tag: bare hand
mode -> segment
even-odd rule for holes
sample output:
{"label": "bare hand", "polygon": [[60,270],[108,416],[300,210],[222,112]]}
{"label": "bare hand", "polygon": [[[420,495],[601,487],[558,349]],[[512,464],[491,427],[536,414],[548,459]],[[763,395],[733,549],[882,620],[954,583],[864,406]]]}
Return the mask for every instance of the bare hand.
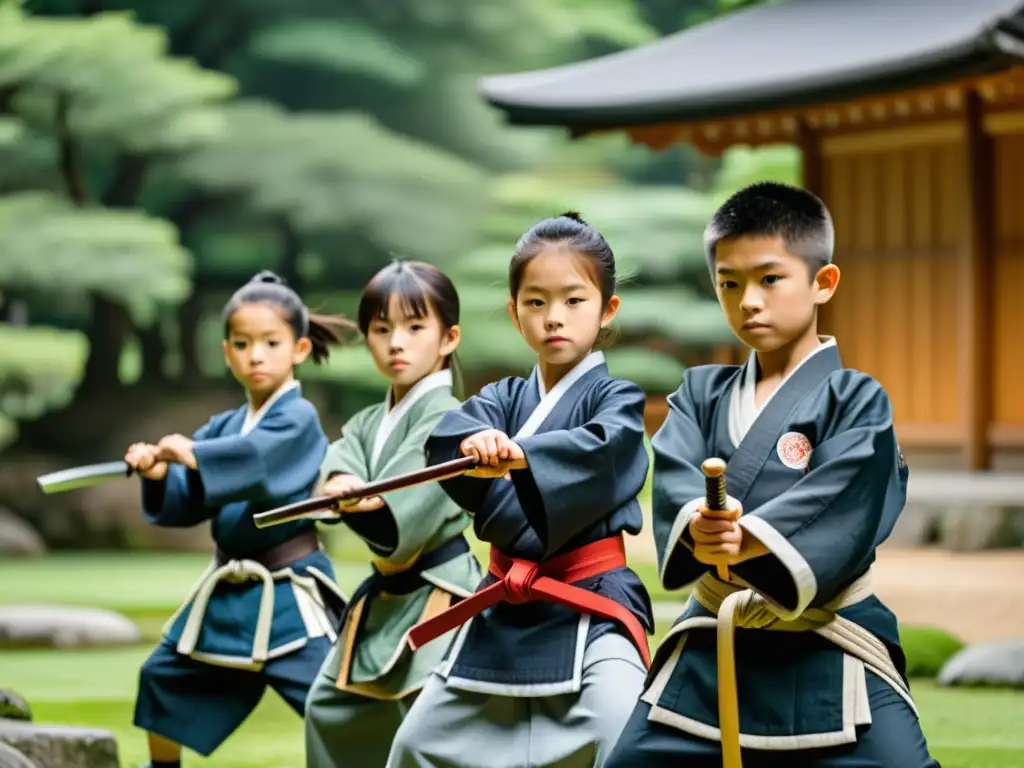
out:
{"label": "bare hand", "polygon": [[332,496],[340,495],[356,489],[365,485],[364,481],[352,474],[336,474],[326,480],[321,487],[321,494]]}
{"label": "bare hand", "polygon": [[520,446],[499,430],[490,429],[475,434],[464,440],[460,446],[463,456],[473,456],[478,461],[478,467],[468,472],[468,476],[482,478],[508,477],[510,470],[525,469],[527,465],[525,456]]}
{"label": "bare hand", "polygon": [[694,542],[694,556],[700,562],[710,565],[733,565],[738,561],[743,542],[743,530],[735,521],[704,517],[701,513],[691,519],[689,530]]}
{"label": "bare hand", "polygon": [[146,443],[132,443],[125,454],[124,460],[139,476],[152,480],[159,481],[165,479],[168,471],[168,463],[158,460],[159,446]]}
{"label": "bare hand", "polygon": [[157,458],[162,461],[181,464],[193,469],[197,469],[197,462],[193,450],[193,441],[181,434],[171,434],[161,439],[157,446],[158,450]]}
{"label": "bare hand", "polygon": [[[322,489],[324,495],[333,496],[341,495],[357,490],[365,485],[364,481],[354,475],[348,474],[340,474],[334,476],[325,482]],[[384,501],[379,495],[366,498],[360,498],[339,502],[334,510],[339,514],[358,513],[374,511],[384,506]]]}
{"label": "bare hand", "polygon": [[737,522],[742,514],[742,506],[730,499],[730,508],[725,510],[709,510],[701,507],[691,519],[688,528],[694,543],[694,556],[699,562],[716,566],[731,566],[768,553],[767,549],[757,538],[740,526]]}

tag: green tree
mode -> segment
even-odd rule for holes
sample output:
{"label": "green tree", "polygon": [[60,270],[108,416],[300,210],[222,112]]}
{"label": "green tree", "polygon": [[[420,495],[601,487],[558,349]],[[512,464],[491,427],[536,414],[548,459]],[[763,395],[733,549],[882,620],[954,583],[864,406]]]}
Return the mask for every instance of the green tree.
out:
{"label": "green tree", "polygon": [[[89,354],[78,393],[86,398],[118,385],[121,354],[133,324],[150,325],[160,308],[177,304],[188,294],[191,260],[178,241],[173,226],[132,209],[145,167],[217,139],[226,128],[220,105],[236,91],[232,77],[199,68],[192,62],[167,56],[167,37],[161,29],[141,26],[126,14],[104,14],[85,19],[50,19],[26,15],[20,5],[9,0],[0,7],[0,112],[6,121],[0,151],[0,243],[0,280],[9,291],[87,298],[90,305]],[[105,159],[105,174],[91,173],[90,157]]]}

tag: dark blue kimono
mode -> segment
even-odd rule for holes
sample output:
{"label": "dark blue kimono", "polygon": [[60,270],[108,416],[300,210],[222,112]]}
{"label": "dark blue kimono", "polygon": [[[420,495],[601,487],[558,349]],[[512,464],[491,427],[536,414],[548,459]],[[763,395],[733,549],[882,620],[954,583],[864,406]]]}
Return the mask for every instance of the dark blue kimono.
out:
{"label": "dark blue kimono", "polygon": [[[883,388],[867,374],[843,368],[835,342],[829,339],[784,381],[760,409],[753,408],[756,356],[745,366],[706,366],[688,370],[680,389],[670,397],[668,418],[654,438],[654,520],[661,578],[666,589],[678,589],[700,578],[699,586],[718,583],[713,568],[695,559],[687,522],[706,497],[701,462],[712,455],[727,460],[727,493],[742,504],[741,526],[760,540],[770,553],[729,568],[733,582],[762,596],[782,621],[794,621],[808,610],[840,605],[834,614],[873,634],[888,663],[873,666],[850,654],[815,631],[736,630],[735,652],[743,765],[872,766],[915,768],[932,765],[909,693],[895,616],[868,589],[845,601],[853,585],[864,586],[878,546],[888,537],[904,505],[908,472],[893,429],[891,403]],[[715,613],[692,597],[657,653],[646,689],[609,762],[616,767],[673,764],[720,767]]]}
{"label": "dark blue kimono", "polygon": [[165,629],[164,641],[142,667],[134,724],[207,756],[236,729],[257,703],[269,683],[302,715],[306,696],[336,636],[333,623],[345,600],[334,581],[333,566],[316,541],[315,522],[299,521],[266,529],[255,528],[253,514],[308,498],[316,484],[328,444],[314,406],[302,397],[296,384],[282,388],[254,415],[246,406],[214,416],[193,435],[197,471],[173,463],[164,481],[142,480],[143,511],[151,524],[181,528],[209,521],[216,546],[215,559]]}
{"label": "dark blue kimono", "polygon": [[[632,383],[611,377],[599,353],[578,369],[579,377],[554,401],[542,404],[542,386],[536,369],[529,379],[507,378],[489,385],[443,418],[426,443],[430,466],[460,457],[460,443],[469,436],[490,428],[504,431],[521,446],[530,468],[511,473],[511,480],[462,477],[442,482],[444,489],[458,505],[472,514],[475,534],[509,557],[541,562],[602,539],[642,530],[642,513],[636,497],[646,480],[649,462],[644,443],[644,393]],[[441,669],[449,688],[516,696],[549,696],[578,691],[584,648],[606,632],[623,631],[618,623],[545,602],[518,604],[500,603],[464,625]],[[611,599],[628,608],[650,633],[654,629],[649,595],[638,576],[626,566],[573,584]],[[496,581],[488,573],[480,588]]]}

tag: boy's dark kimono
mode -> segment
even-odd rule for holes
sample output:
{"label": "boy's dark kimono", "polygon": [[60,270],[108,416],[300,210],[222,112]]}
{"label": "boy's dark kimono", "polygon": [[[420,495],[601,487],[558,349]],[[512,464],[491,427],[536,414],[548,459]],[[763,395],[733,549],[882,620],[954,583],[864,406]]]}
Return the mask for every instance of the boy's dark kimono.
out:
{"label": "boy's dark kimono", "polygon": [[[704,366],[688,371],[680,388],[670,399],[669,417],[654,438],[654,522],[663,584],[670,590],[698,581],[679,619],[660,647],[644,693],[608,764],[615,767],[659,765],[722,766],[719,721],[719,675],[734,657],[744,765],[858,766],[867,764],[903,768],[931,766],[907,683],[896,618],[870,590],[870,566],[904,506],[908,472],[893,429],[891,404],[883,388],[867,374],[843,368],[834,339],[825,342],[793,371],[760,408],[755,407],[756,355],[744,366]],[[728,494],[743,505],[740,525],[770,551],[730,568],[731,583],[720,582],[713,568],[696,560],[687,524],[706,496],[701,462],[712,455],[727,460]],[[715,628],[735,610],[735,654],[720,654]]]}

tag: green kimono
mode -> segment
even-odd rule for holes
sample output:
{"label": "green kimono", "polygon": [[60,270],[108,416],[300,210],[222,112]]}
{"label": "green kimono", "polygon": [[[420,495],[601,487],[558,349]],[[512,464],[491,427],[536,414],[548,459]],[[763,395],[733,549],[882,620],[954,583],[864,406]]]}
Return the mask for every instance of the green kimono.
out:
{"label": "green kimono", "polygon": [[[308,697],[306,709],[307,767],[384,766],[397,726],[432,670],[442,659],[455,633],[440,637],[413,653],[407,643],[407,633],[414,625],[448,608],[453,600],[471,595],[481,579],[481,571],[462,534],[471,522],[469,516],[452,501],[436,482],[383,495],[385,506],[375,512],[343,514],[340,520],[364,540],[373,558],[371,575],[353,594],[335,645]],[[320,470],[323,481],[336,474],[351,474],[368,483],[425,467],[425,441],[445,413],[460,404],[452,393],[451,371],[443,370],[419,381],[396,407],[390,408],[390,392],[386,402],[361,410],[344,426],[343,437],[331,446]]]}

